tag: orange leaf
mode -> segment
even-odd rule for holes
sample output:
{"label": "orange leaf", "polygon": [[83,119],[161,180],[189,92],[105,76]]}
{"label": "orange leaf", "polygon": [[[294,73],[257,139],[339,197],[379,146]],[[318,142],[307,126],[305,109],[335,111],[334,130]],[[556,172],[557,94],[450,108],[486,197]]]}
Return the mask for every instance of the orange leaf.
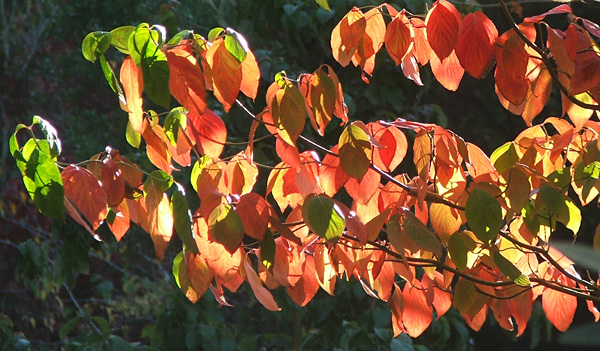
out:
{"label": "orange leaf", "polygon": [[517,324],[518,328],[517,336],[522,335],[525,330],[527,326],[528,321],[531,316],[533,303],[533,294],[531,290],[528,290],[523,293],[519,294],[512,299],[511,298],[510,307],[511,313]]}
{"label": "orange leaf", "polygon": [[498,173],[488,157],[480,148],[475,145],[471,143],[466,143],[467,148],[469,156],[469,159],[467,163],[467,168],[472,178],[477,182],[488,182],[493,184],[497,184],[499,177]]}
{"label": "orange leaf", "polygon": [[427,301],[426,296],[418,281],[413,281],[420,286],[416,286],[407,284],[404,288],[403,293],[404,307],[402,317],[404,325],[410,337],[417,337],[423,333],[431,323],[433,310],[431,305]]}
{"label": "orange leaf", "polygon": [[308,116],[312,116],[311,121],[314,129],[318,131],[320,135],[323,135],[325,129],[333,117],[337,96],[337,87],[332,79],[322,70],[323,66],[322,66],[310,76],[308,83],[308,92],[307,103],[308,101],[312,113]]}
{"label": "orange leaf", "polygon": [[107,209],[106,196],[97,179],[87,169],[72,165],[70,165],[61,172],[64,189],[65,198],[69,200],[85,218],[89,223],[92,230],[96,230],[107,215]]}
{"label": "orange leaf", "polygon": [[[347,182],[350,177],[345,173],[341,167],[340,162],[338,157],[328,154],[326,154],[319,168],[319,182],[324,193],[330,197],[333,197],[342,186]],[[337,153],[338,149],[336,144],[330,151]]]}
{"label": "orange leaf", "polygon": [[170,206],[170,202],[168,196],[152,181],[144,190],[146,194],[144,199],[147,213],[146,222],[146,229],[150,235],[154,244],[156,256],[160,259],[164,259],[164,253],[172,236],[174,221]]}
{"label": "orange leaf", "polygon": [[330,42],[334,58],[344,67],[348,65],[356,50],[356,46],[358,45],[364,34],[366,26],[366,21],[364,15],[357,7],[353,7],[336,26],[332,31],[331,42]]}
{"label": "orange leaf", "polygon": [[431,48],[436,54],[441,62],[451,54],[458,40],[461,21],[461,16],[454,6],[449,2],[445,0],[438,0],[427,14],[425,22],[426,26],[427,39]]}
{"label": "orange leaf", "polygon": [[204,218],[196,218],[194,221],[194,238],[202,257],[206,258],[206,262],[217,278],[222,281],[225,282],[232,280],[235,276],[239,276],[238,273],[239,267],[243,258],[243,250],[241,247],[233,253],[229,253],[222,244],[208,240],[208,227]]}
{"label": "orange leaf", "polygon": [[299,172],[302,166],[302,163],[300,159],[300,155],[298,151],[298,148],[287,143],[282,140],[278,135],[276,138],[276,154],[280,157],[284,164],[291,166],[297,172]]}
{"label": "orange leaf", "polygon": [[214,94],[218,101],[222,103],[225,111],[228,112],[234,103],[239,93],[242,81],[242,71],[240,62],[230,53],[225,46],[223,39],[217,39],[212,44],[205,52],[206,63],[205,72],[212,86]]}
{"label": "orange leaf", "polygon": [[260,241],[263,240],[269,221],[269,212],[270,206],[264,198],[255,193],[249,193],[240,197],[237,205],[236,210],[244,226],[245,233],[249,236]]}
{"label": "orange leaf", "polygon": [[108,226],[118,242],[119,242],[129,229],[130,225],[130,220],[129,207],[127,201],[123,201],[117,207],[112,209],[115,213],[115,217],[111,223],[107,221]]}
{"label": "orange leaf", "polygon": [[[361,66],[364,72],[371,76],[375,65],[375,56],[382,46],[384,42],[386,29],[385,23],[379,7],[375,7],[364,14],[366,24],[363,37],[352,57],[352,61],[355,66]],[[363,81],[365,78],[363,74]]]}
{"label": "orange leaf", "polygon": [[430,61],[431,68],[434,75],[440,84],[445,88],[451,91],[456,91],[458,88],[464,74],[464,69],[457,57],[455,51],[453,51],[441,62],[435,53],[431,56]]}
{"label": "orange leaf", "polygon": [[484,14],[480,10],[467,15],[463,20],[460,29],[459,38],[455,49],[457,57],[467,73],[476,78],[483,79],[491,67],[491,63],[494,53],[494,45],[498,37],[498,33],[496,28],[492,21]]}
{"label": "orange leaf", "polygon": [[213,278],[213,275],[204,259],[200,254],[196,255],[192,253],[186,253],[187,259],[186,263],[186,267],[188,279],[197,296],[200,297],[205,293],[209,286]]}
{"label": "orange leaf", "polygon": [[162,128],[157,123],[153,128],[150,122],[146,122],[142,136],[147,145],[146,150],[147,155],[151,162],[157,167],[170,175],[172,172],[173,168],[171,164],[171,157],[165,140],[168,140]]}
{"label": "orange leaf", "polygon": [[404,9],[395,16],[389,24],[388,24],[384,41],[387,51],[397,65],[401,64],[404,57],[411,50],[412,38],[414,35],[412,28],[407,17]]}
{"label": "orange leaf", "polygon": [[419,63],[422,65],[428,64],[432,50],[428,42],[427,37],[425,23],[419,18],[414,17],[409,20],[413,29],[414,35],[414,47],[413,49],[414,55]]}
{"label": "orange leaf", "polygon": [[190,122],[191,131],[191,135],[199,147],[199,152],[215,159],[219,158],[223,150],[226,141],[227,135],[226,127],[221,118],[209,109],[206,109],[203,115],[190,111],[188,114],[188,118]]}
{"label": "orange leaf", "polygon": [[372,197],[375,193],[380,183],[381,179],[381,175],[372,169],[369,168],[365,174],[362,178],[360,182],[354,178],[349,178],[344,186],[349,195],[356,201],[361,204],[367,204]]}
{"label": "orange leaf", "polygon": [[106,200],[109,207],[116,207],[122,202],[125,194],[125,184],[124,180],[121,176],[121,172],[115,161],[111,158],[107,158],[103,160],[101,181],[102,187],[106,195]]}
{"label": "orange leaf", "polygon": [[143,130],[143,111],[142,106],[143,102],[142,97],[142,93],[144,89],[143,76],[141,68],[137,67],[129,55],[122,63],[120,74],[120,80],[123,85],[123,89],[126,97],[126,104],[122,106],[123,110],[129,113],[129,121],[133,130],[141,134]]}
{"label": "orange leaf", "polygon": [[179,102],[185,108],[198,114],[203,114],[206,107],[206,97],[205,78],[203,73],[194,56],[186,50],[177,47],[166,52],[166,56],[168,63],[170,73],[169,78],[169,88],[171,93]]}
{"label": "orange leaf", "polygon": [[258,91],[260,76],[260,71],[255,57],[252,51],[248,50],[245,58],[241,65],[242,77],[240,87],[240,91],[253,100],[255,99]]}
{"label": "orange leaf", "polygon": [[394,283],[394,290],[392,294],[388,300],[388,305],[392,313],[392,324],[394,336],[395,337],[402,333],[406,333],[407,332],[403,324],[403,314],[404,304],[402,290]]}
{"label": "orange leaf", "polygon": [[252,267],[249,261],[249,257],[247,255],[243,262],[243,268],[246,279],[249,283],[256,297],[262,305],[266,308],[271,311],[279,311],[281,310],[269,290],[264,287],[257,274]]}
{"label": "orange leaf", "polygon": [[302,277],[298,280],[294,286],[290,285],[286,287],[287,292],[291,299],[298,305],[302,307],[308,304],[316,294],[319,288],[319,284],[316,276],[314,258],[310,255],[306,255],[306,258],[304,262]]}
{"label": "orange leaf", "polygon": [[374,137],[379,143],[382,146],[374,148],[373,153],[373,163],[386,171],[394,171],[396,168],[403,160],[406,155],[408,148],[408,143],[404,134],[397,127],[384,127],[380,124],[376,123],[368,124],[372,129],[372,133]]}
{"label": "orange leaf", "polygon": [[497,65],[495,73],[496,86],[505,98],[514,105],[520,105],[524,100],[526,96],[529,82],[526,78],[529,55],[525,48],[525,44],[522,39],[517,36],[513,30],[509,30],[500,37],[497,42],[497,46],[501,46],[501,50],[497,48],[495,56],[497,61]]}

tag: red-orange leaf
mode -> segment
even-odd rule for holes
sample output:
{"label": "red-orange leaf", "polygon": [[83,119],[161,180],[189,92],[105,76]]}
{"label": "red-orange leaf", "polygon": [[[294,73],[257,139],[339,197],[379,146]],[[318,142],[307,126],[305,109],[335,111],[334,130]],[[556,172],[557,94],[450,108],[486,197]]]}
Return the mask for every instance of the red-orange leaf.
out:
{"label": "red-orange leaf", "polygon": [[245,58],[241,65],[242,79],[240,87],[240,91],[250,98],[254,100],[256,97],[258,91],[260,76],[260,71],[255,57],[252,51],[248,50]]}
{"label": "red-orange leaf", "polygon": [[196,58],[186,50],[181,48],[176,48],[166,51],[166,57],[168,62],[170,74],[169,77],[169,88],[171,93],[183,107],[198,114],[203,114],[206,107],[206,96],[205,79],[201,69],[198,64]]}
{"label": "red-orange leaf", "polygon": [[168,140],[162,128],[157,123],[153,128],[149,122],[145,124],[142,136],[146,143],[147,144],[146,151],[148,157],[153,164],[160,169],[171,175],[173,168],[171,164],[171,156],[168,150],[167,144]]}
{"label": "red-orange leaf", "polygon": [[207,155],[214,159],[219,158],[223,150],[227,136],[227,133],[225,125],[219,116],[209,109],[206,109],[204,113],[200,115],[190,111],[188,118],[190,122],[191,130],[191,135],[199,149],[200,153]]}
{"label": "red-orange leaf", "polygon": [[412,38],[414,35],[412,28],[407,17],[404,9],[394,17],[392,21],[388,24],[385,37],[385,45],[389,54],[397,65],[401,64],[404,56],[411,50]]}
{"label": "red-orange leaf", "polygon": [[121,176],[121,172],[115,161],[111,158],[107,158],[103,161],[102,170],[102,178],[101,176],[102,187],[106,194],[107,203],[109,207],[117,207],[122,201],[125,194],[125,181]]}
{"label": "red-orange leaf", "polygon": [[246,279],[249,283],[256,297],[261,304],[266,308],[271,311],[277,311],[281,310],[269,290],[264,287],[258,275],[254,270],[251,265],[248,256],[243,261],[243,266],[244,272]]}
{"label": "red-orange leaf", "polygon": [[303,272],[301,277],[294,286],[290,285],[286,287],[288,295],[298,305],[302,307],[309,303],[316,294],[319,288],[319,284],[316,276],[314,258],[310,255],[306,255],[306,258],[304,262]]}
{"label": "red-orange leaf", "polygon": [[457,57],[467,73],[476,78],[482,79],[487,73],[491,67],[490,63],[494,54],[494,45],[498,35],[497,29],[491,20],[481,12],[477,11],[467,15],[463,20],[460,29],[459,38],[455,49]]}
{"label": "red-orange leaf", "polygon": [[205,73],[211,84],[215,96],[223,105],[226,112],[228,112],[234,103],[239,93],[242,81],[242,71],[240,62],[229,52],[225,46],[223,39],[216,39],[205,53],[206,61]]}
{"label": "red-orange leaf", "polygon": [[[342,169],[340,163],[339,158],[330,154],[326,154],[319,168],[319,182],[321,187],[326,195],[333,197],[342,186],[348,181],[349,177]],[[330,151],[337,153],[338,149],[336,144]]]}
{"label": "red-orange leaf", "polygon": [[497,65],[495,73],[496,85],[504,97],[513,104],[518,106],[523,102],[526,96],[529,82],[526,78],[527,69],[529,58],[529,54],[526,50],[524,41],[516,35],[513,30],[505,32],[498,40],[497,45],[501,48],[496,48],[496,55]]}
{"label": "red-orange leaf", "polygon": [[[355,66],[361,66],[365,74],[372,75],[375,64],[375,55],[383,45],[385,37],[386,27],[379,7],[375,7],[364,14],[364,18],[366,19],[366,25],[363,37],[359,44],[357,49],[352,57],[352,61]],[[363,78],[368,84],[368,81],[363,74]]]}
{"label": "red-orange leaf", "polygon": [[115,212],[115,216],[112,223],[107,220],[108,226],[118,242],[119,242],[129,229],[130,225],[130,220],[129,207],[127,201],[123,201],[119,206],[111,210]]}
{"label": "red-orange leaf", "polygon": [[381,179],[381,175],[372,169],[368,169],[359,182],[356,178],[349,178],[345,185],[345,188],[349,195],[356,201],[361,204],[367,204],[372,197],[375,193],[380,183]]}
{"label": "red-orange leaf", "polygon": [[536,23],[541,21],[542,20],[548,15],[567,13],[572,13],[571,7],[567,4],[561,4],[550,10],[542,14],[530,17],[526,17],[523,21],[525,23]]}
{"label": "red-orange leaf", "polygon": [[276,152],[277,154],[285,164],[290,166],[299,172],[302,166],[302,163],[300,159],[300,155],[298,151],[298,148],[287,143],[282,140],[278,135],[276,138]]}
{"label": "red-orange leaf", "polygon": [[414,47],[413,49],[414,55],[420,64],[423,65],[428,64],[432,50],[428,42],[427,37],[426,31],[425,24],[420,18],[415,17],[410,19],[410,22],[413,29],[414,35]]}
{"label": "red-orange leaf", "polygon": [[438,58],[442,61],[451,54],[456,44],[458,39],[461,20],[461,16],[454,6],[449,2],[445,0],[438,0],[428,13],[425,22],[426,26],[427,40],[432,50],[437,54]]}
{"label": "red-orange leaf", "polygon": [[386,171],[394,171],[396,168],[403,160],[406,155],[408,148],[408,143],[404,134],[397,127],[389,127],[385,128],[380,124],[374,123],[368,125],[373,129],[372,133],[374,137],[379,143],[381,147],[375,147],[373,151],[373,163]]}
{"label": "red-orange leaf", "polygon": [[404,308],[402,318],[404,325],[410,337],[417,337],[423,333],[431,323],[433,310],[431,305],[427,301],[425,293],[421,287],[419,281],[414,282],[420,286],[415,286],[407,284],[403,291]]}
{"label": "red-orange leaf", "polygon": [[213,275],[204,259],[200,254],[196,255],[190,252],[191,253],[186,253],[187,262],[186,263],[187,277],[188,275],[189,282],[198,297],[202,296],[208,288],[213,278]]}
{"label": "red-orange leaf", "polygon": [[363,37],[366,26],[366,21],[362,12],[356,7],[354,7],[349,11],[333,30],[331,37],[331,47],[334,58],[343,66],[347,66],[352,58],[360,41]]}
{"label": "red-orange leaf", "polygon": [[96,230],[103,220],[106,218],[107,210],[106,196],[97,179],[87,169],[72,165],[65,168],[61,173],[64,190],[65,198],[69,200],[85,218],[91,226],[92,230]]}
{"label": "red-orange leaf", "polygon": [[441,63],[438,57],[434,52],[430,59],[431,68],[434,75],[440,84],[450,91],[456,91],[464,74],[464,69],[457,57],[455,51],[452,51]]}
{"label": "red-orange leaf", "polygon": [[242,222],[246,234],[251,237],[260,241],[263,240],[269,221],[269,212],[270,206],[263,197],[255,193],[249,193],[240,197],[240,198],[236,207],[236,212],[239,216]]}
{"label": "red-orange leaf", "polygon": [[542,306],[548,320],[560,331],[566,331],[571,324],[573,320],[577,305],[577,297],[552,289],[546,287],[543,291],[542,296]]}
{"label": "red-orange leaf", "polygon": [[129,55],[122,63],[120,74],[120,78],[126,98],[126,103],[121,105],[124,110],[129,113],[129,121],[133,130],[141,134],[143,130],[142,121],[143,123],[142,94],[144,88],[143,77],[141,68],[137,67]]}

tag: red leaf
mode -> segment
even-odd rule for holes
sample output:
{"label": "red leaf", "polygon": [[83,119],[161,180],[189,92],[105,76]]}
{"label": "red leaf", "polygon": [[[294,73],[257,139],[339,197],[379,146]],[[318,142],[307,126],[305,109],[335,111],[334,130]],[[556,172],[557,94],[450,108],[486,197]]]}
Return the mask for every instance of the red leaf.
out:
{"label": "red leaf", "polygon": [[513,104],[518,106],[523,102],[526,96],[529,82],[526,78],[528,62],[529,62],[529,54],[525,48],[525,44],[522,39],[517,36],[513,30],[509,30],[500,37],[496,43],[501,49],[497,47],[495,56],[497,61],[497,65],[495,73],[496,85],[504,97]]}
{"label": "red leaf", "polygon": [[103,161],[102,168],[102,175],[101,179],[103,188],[106,194],[107,203],[109,207],[117,207],[122,201],[125,194],[125,181],[121,176],[121,172],[115,161],[111,158],[107,158]]}
{"label": "red leaf", "polygon": [[426,296],[418,281],[414,281],[420,286],[415,286],[407,284],[403,291],[404,306],[402,318],[405,327],[409,335],[414,338],[422,334],[432,322],[432,316],[433,310],[431,306],[427,301]]}
{"label": "red leaf", "polygon": [[200,67],[197,62],[196,58],[186,50],[181,48],[175,48],[167,51],[166,55],[169,67],[169,88],[171,93],[179,102],[185,108],[198,114],[203,114],[206,107],[206,97],[205,78]]}
{"label": "red leaf", "polygon": [[426,26],[427,39],[431,48],[437,55],[441,62],[451,54],[456,44],[458,39],[461,20],[461,16],[454,6],[449,2],[445,0],[438,0],[427,14],[425,22]]}
{"label": "red leaf", "polygon": [[120,74],[120,80],[123,85],[123,89],[126,97],[126,104],[121,103],[121,107],[127,112],[129,113],[129,121],[133,130],[141,134],[143,130],[142,121],[143,123],[142,93],[144,89],[143,76],[141,68],[137,67],[129,55],[122,63]]}
{"label": "red leaf", "polygon": [[212,44],[205,52],[206,64],[205,73],[212,85],[212,89],[216,98],[222,103],[225,111],[228,112],[234,103],[239,93],[242,81],[242,71],[240,62],[230,53],[225,46],[223,39],[217,39]]}
{"label": "red leaf", "polygon": [[192,111],[187,115],[190,121],[191,133],[192,136],[199,148],[200,153],[210,156],[211,158],[218,159],[222,152],[226,141],[227,135],[226,127],[221,118],[209,109],[206,109],[204,114],[199,115]]}
{"label": "red leaf", "polygon": [[529,290],[516,296],[511,300],[510,307],[511,313],[517,324],[518,328],[517,336],[522,335],[526,328],[528,320],[531,317],[533,301],[533,294],[531,290]]}
{"label": "red leaf", "polygon": [[455,51],[453,51],[441,62],[436,54],[433,54],[430,59],[431,68],[434,75],[440,84],[450,91],[456,91],[464,74],[464,70],[457,57]]}
{"label": "red leaf", "polygon": [[547,15],[559,14],[568,13],[572,13],[571,7],[567,4],[562,4],[550,10],[539,15],[524,18],[523,21],[525,23],[537,23],[544,19]]}
{"label": "red leaf", "polygon": [[405,55],[411,50],[412,38],[414,35],[412,28],[407,17],[406,16],[404,8],[401,12],[396,15],[388,25],[387,28],[384,41],[387,51],[397,65],[401,64]]}
{"label": "red leaf", "polygon": [[376,123],[368,124],[372,129],[372,133],[374,137],[379,143],[382,146],[374,148],[373,157],[373,163],[377,165],[385,171],[394,171],[399,164],[403,161],[408,149],[408,143],[404,134],[397,127],[384,127],[380,124]]}
{"label": "red leaf", "polygon": [[455,49],[457,57],[467,73],[476,78],[483,79],[491,67],[490,64],[494,54],[494,45],[498,37],[498,33],[496,28],[492,21],[482,12],[477,11],[467,15],[463,20],[460,29],[459,38]]}
{"label": "red leaf", "polygon": [[269,212],[270,206],[264,198],[255,193],[249,193],[241,196],[236,207],[236,211],[241,219],[246,234],[251,237],[260,241],[263,240],[269,221]]}
{"label": "red leaf", "polygon": [[72,165],[70,165],[62,171],[61,175],[64,188],[65,198],[72,202],[79,212],[83,215],[90,225],[92,230],[96,230],[104,219],[106,218],[107,210],[106,196],[97,179],[87,169]]}
{"label": "red leaf", "polygon": [[302,166],[302,163],[300,159],[300,155],[297,147],[290,145],[282,140],[278,135],[276,138],[276,152],[277,154],[285,164],[291,166],[297,172],[299,172]]}

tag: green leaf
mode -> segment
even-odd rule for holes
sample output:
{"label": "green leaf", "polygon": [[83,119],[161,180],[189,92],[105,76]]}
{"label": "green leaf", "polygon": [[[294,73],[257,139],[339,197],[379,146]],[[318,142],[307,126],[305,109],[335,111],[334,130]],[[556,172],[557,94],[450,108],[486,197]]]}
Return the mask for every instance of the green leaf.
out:
{"label": "green leaf", "polygon": [[180,279],[180,268],[183,261],[184,256],[184,252],[183,250],[180,252],[174,257],[172,267],[172,273],[174,277],[176,283],[179,288],[181,288]]}
{"label": "green leaf", "polygon": [[190,30],[182,30],[176,34],[169,40],[167,44],[170,45],[176,45],[180,43],[181,41],[187,37],[192,35],[194,33]]}
{"label": "green leaf", "polygon": [[387,237],[395,251],[404,256],[404,245],[402,229],[399,222],[400,218],[398,214],[395,214],[390,217],[386,226]]}
{"label": "green leaf", "polygon": [[171,186],[173,184],[173,180],[171,176],[165,172],[161,170],[155,170],[148,176],[144,184],[144,188],[148,188],[154,186],[158,187],[159,190],[163,192],[167,191]]}
{"label": "green leaf", "polygon": [[462,272],[467,268],[468,260],[468,252],[473,250],[476,248],[476,244],[474,240],[467,234],[463,232],[456,232],[449,238],[448,243],[448,249],[450,257],[458,269]]}
{"label": "green leaf", "polygon": [[57,166],[51,157],[49,143],[45,140],[29,139],[23,148],[22,154],[24,161],[17,160],[17,165],[22,174],[24,184],[27,190],[39,211],[46,216],[60,219],[64,219],[64,190],[61,175]]}
{"label": "green leaf", "polygon": [[582,218],[580,210],[574,202],[574,201],[559,191],[544,184],[540,188],[538,194],[538,201],[535,201],[546,207],[552,216],[553,219],[562,223],[576,235],[580,227]]}
{"label": "green leaf", "polygon": [[177,145],[178,132],[180,128],[187,129],[187,116],[184,112],[184,107],[176,107],[170,111],[165,119],[164,123],[164,127],[165,133],[167,137],[173,146]]}
{"label": "green leaf", "polygon": [[468,224],[471,229],[479,239],[486,243],[493,242],[502,226],[502,212],[500,204],[490,193],[480,188],[475,188],[469,195],[465,208],[465,212]]}
{"label": "green leaf", "polygon": [[39,126],[47,141],[50,147],[50,152],[51,158],[55,159],[61,153],[62,149],[61,142],[57,135],[56,129],[48,121],[37,115],[34,115],[32,121],[32,126],[36,125],[40,125]]}
{"label": "green leaf", "polygon": [[68,334],[74,327],[80,319],[80,318],[81,317],[77,316],[75,318],[71,319],[68,321],[60,328],[59,333],[59,339],[63,341],[67,339]]}
{"label": "green leaf", "polygon": [[128,42],[131,35],[135,30],[135,26],[122,26],[117,28],[116,28],[111,31],[111,45],[124,54],[128,55],[129,51]]}
{"label": "green leaf", "polygon": [[216,27],[209,31],[208,36],[208,38],[207,36],[209,42],[212,42],[224,33],[225,31],[226,30],[220,27]]}
{"label": "green leaf", "polygon": [[176,183],[177,186],[175,191],[172,195],[170,204],[174,219],[174,224],[175,230],[179,237],[182,241],[185,249],[197,254],[198,252],[198,248],[196,242],[193,237],[192,215],[189,209],[187,201],[185,197],[185,189],[178,183]]}
{"label": "green leaf", "polygon": [[17,134],[20,130],[29,128],[25,125],[23,124],[18,124],[14,132],[9,139],[9,146],[10,154],[18,161],[26,162],[21,152],[19,144],[17,138]]}
{"label": "green leaf", "polygon": [[519,161],[519,157],[516,151],[515,146],[513,142],[507,142],[495,150],[491,155],[490,159],[494,166],[497,170],[500,175],[507,169],[511,168],[515,163]]}
{"label": "green leaf", "polygon": [[556,187],[564,190],[568,188],[570,184],[571,180],[571,176],[570,167],[564,167],[566,168],[559,169],[553,172],[547,176],[547,179]]}
{"label": "green leaf", "polygon": [[494,261],[500,271],[510,279],[520,286],[529,287],[531,283],[528,277],[523,274],[517,267],[502,255],[499,251],[497,247],[493,247],[491,251]]}
{"label": "green leaf", "polygon": [[136,131],[132,128],[131,123],[128,121],[126,129],[126,139],[129,144],[133,147],[138,149],[141,143],[141,134]]}
{"label": "green leaf", "polygon": [[93,63],[101,55],[105,53],[110,46],[111,42],[111,33],[102,31],[96,31],[88,34],[84,39],[82,43],[82,53],[85,59]]}
{"label": "green leaf", "polygon": [[112,90],[118,95],[119,99],[122,103],[125,103],[126,99],[123,91],[110,64],[107,61],[104,55],[100,55],[100,62],[102,70],[107,81]]}
{"label": "green leaf", "polygon": [[342,234],[345,227],[345,219],[342,212],[332,199],[324,196],[316,196],[312,194],[307,196],[302,207],[302,212],[304,220],[308,226],[314,233],[328,241],[336,241]]}
{"label": "green leaf", "polygon": [[331,11],[327,0],[315,0],[318,5],[325,10],[330,11]]}
{"label": "green leaf", "polygon": [[260,258],[262,263],[267,269],[271,269],[274,263],[274,259],[276,250],[273,233],[269,229],[265,233],[263,240],[259,242],[260,248]]}
{"label": "green leaf", "polygon": [[368,136],[363,130],[363,129],[353,123],[344,130],[340,136],[338,144],[339,146],[339,153],[340,164],[344,172],[350,176],[360,181],[369,169],[372,151],[371,150],[371,144]]}
{"label": "green leaf", "polygon": [[436,235],[431,232],[411,211],[405,211],[403,214],[403,228],[409,238],[422,250],[434,253],[438,258],[442,258],[442,245]]}
{"label": "green leaf", "polygon": [[236,251],[243,241],[244,231],[242,222],[239,216],[229,204],[221,204],[212,211],[208,219],[209,230],[212,240],[220,243],[232,254]]}
{"label": "green leaf", "polygon": [[170,72],[166,57],[162,51],[153,49],[153,45],[148,45],[145,55],[141,60],[141,64],[144,81],[144,89],[151,101],[164,108],[169,108],[170,102],[169,78]]}
{"label": "green leaf", "polygon": [[248,44],[245,38],[240,34],[231,28],[227,28],[224,42],[226,48],[240,63],[244,61],[247,55],[248,50]]}
{"label": "green leaf", "polygon": [[[147,23],[142,23],[137,26],[128,39],[128,50],[131,57],[135,64],[139,66],[143,57],[145,56],[146,49],[150,40],[151,36],[150,28]],[[155,47],[157,45],[151,44]]]}

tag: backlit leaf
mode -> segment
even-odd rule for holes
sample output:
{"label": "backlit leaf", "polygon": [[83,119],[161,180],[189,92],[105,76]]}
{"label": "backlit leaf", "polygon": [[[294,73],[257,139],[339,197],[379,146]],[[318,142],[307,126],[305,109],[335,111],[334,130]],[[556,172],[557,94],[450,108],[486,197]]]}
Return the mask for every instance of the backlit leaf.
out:
{"label": "backlit leaf", "polygon": [[240,61],[233,56],[227,49],[223,39],[215,40],[205,53],[206,65],[205,73],[208,79],[211,83],[213,92],[215,96],[223,106],[227,113],[233,105],[239,93],[242,81],[242,73]]}
{"label": "backlit leaf", "polygon": [[397,65],[402,63],[404,56],[412,49],[412,37],[414,36],[408,18],[406,17],[405,10],[403,10],[397,14],[387,26],[385,37],[385,45],[389,54]]}
{"label": "backlit leaf", "polygon": [[93,62],[106,52],[110,46],[111,42],[111,33],[108,32],[98,31],[87,34],[82,43],[82,51],[83,55],[88,61]]}
{"label": "backlit leaf", "polygon": [[442,257],[442,245],[438,238],[410,211],[405,211],[403,214],[403,228],[408,238],[414,242],[419,249],[431,252],[438,257]]}
{"label": "backlit leaf", "polygon": [[173,214],[170,207],[170,202],[168,197],[164,192],[164,187],[160,182],[150,181],[146,181],[144,188],[145,197],[144,197],[147,214],[143,220],[143,226],[150,235],[154,245],[156,255],[160,260],[164,259],[164,253],[171,238],[173,233],[174,221]]}
{"label": "backlit leaf", "polygon": [[249,257],[245,257],[243,260],[243,267],[246,278],[250,285],[256,297],[261,304],[266,308],[271,311],[277,311],[281,310],[270,292],[263,286],[261,281],[257,274],[252,267],[249,260]]}
{"label": "backlit leaf", "polygon": [[353,7],[342,19],[333,30],[331,37],[331,43],[332,53],[335,59],[343,66],[347,66],[350,62],[356,50],[356,48],[363,36],[366,28],[366,20],[362,12],[357,7]]}
{"label": "backlit leaf", "polygon": [[210,237],[213,241],[220,243],[232,254],[236,251],[243,241],[244,229],[243,224],[239,216],[229,204],[221,204],[214,209],[211,213],[208,222]]}
{"label": "backlit leaf", "polygon": [[122,106],[125,111],[129,113],[129,121],[132,130],[140,134],[143,132],[143,123],[142,93],[144,89],[143,77],[142,70],[137,67],[131,57],[127,57],[121,65],[120,78],[125,93],[126,103]]}
{"label": "backlit leaf", "polygon": [[171,197],[171,202],[170,204],[173,215],[175,231],[183,243],[185,249],[190,251],[195,254],[198,254],[198,248],[193,237],[192,224],[192,216],[185,197],[185,190],[181,185],[177,183],[177,186]]}
{"label": "backlit leaf", "polygon": [[430,59],[430,63],[433,74],[441,85],[445,88],[451,91],[456,91],[458,88],[464,74],[464,69],[457,57],[455,51],[453,51],[441,62],[436,55],[432,55]]}
{"label": "backlit leaf", "polygon": [[255,193],[248,193],[241,196],[236,207],[236,212],[239,216],[244,228],[245,233],[249,236],[260,241],[264,239],[269,221],[269,212],[270,206],[263,197]]}
{"label": "backlit leaf", "polygon": [[409,336],[415,338],[421,335],[428,327],[432,321],[432,317],[433,309],[430,303],[428,303],[424,290],[419,287],[407,284],[403,290],[404,310],[403,308],[402,320]]}
{"label": "backlit leaf", "polygon": [[557,190],[546,185],[542,185],[539,190],[538,195],[539,202],[545,205],[553,216],[555,220],[562,223],[576,235],[578,233],[581,223],[581,212],[577,205],[568,197]]}
{"label": "backlit leaf", "polygon": [[469,226],[479,239],[486,243],[493,242],[502,226],[502,210],[499,202],[488,192],[480,188],[475,188],[470,192],[465,208],[465,212]]}
{"label": "backlit leaf", "polygon": [[508,278],[514,281],[518,286],[530,287],[531,283],[528,277],[522,273],[519,269],[499,252],[497,248],[492,249],[492,256],[496,265],[501,272]]}
{"label": "backlit leaf", "polygon": [[118,166],[112,158],[106,158],[102,164],[102,175],[101,179],[103,188],[106,195],[106,200],[109,207],[116,207],[122,202],[125,194],[125,181],[121,176],[121,172]]}
{"label": "backlit leaf", "polygon": [[267,104],[279,135],[285,142],[295,147],[298,136],[303,132],[306,117],[304,105],[304,100],[297,87],[285,78],[279,82],[272,83],[267,92]]}
{"label": "backlit leaf", "polygon": [[124,54],[129,55],[128,42],[129,38],[135,29],[135,26],[122,26],[117,28],[116,28],[111,31],[111,45]]}
{"label": "backlit leaf", "polygon": [[179,102],[185,108],[198,114],[203,114],[206,107],[206,96],[205,79],[200,67],[197,62],[196,58],[185,49],[177,48],[166,51],[166,56],[170,72],[169,79],[169,89],[171,93]]}
{"label": "backlit leaf", "polygon": [[336,241],[342,234],[346,224],[343,214],[334,201],[324,196],[320,196],[309,195],[305,200],[304,204],[302,207],[302,214],[305,222],[313,232],[328,241]]}
{"label": "backlit leaf", "polygon": [[66,198],[71,202],[90,224],[92,230],[96,230],[107,215],[107,209],[106,196],[97,179],[87,169],[76,166],[70,165],[62,171],[62,182],[64,186],[64,193]]}
{"label": "backlit leaf", "polygon": [[226,48],[233,57],[235,57],[241,64],[246,58],[249,50],[247,41],[242,35],[231,28],[226,28],[226,35],[224,39],[224,43]]}
{"label": "backlit leaf", "polygon": [[461,16],[453,5],[449,2],[445,0],[440,0],[435,2],[431,9],[428,13],[425,21],[427,37],[428,42],[431,48],[436,54],[438,58],[442,61],[451,54],[458,40],[461,21]]}
{"label": "backlit leaf", "polygon": [[569,327],[573,320],[577,305],[577,297],[549,288],[544,288],[542,295],[542,306],[548,320],[559,330],[565,332]]}
{"label": "backlit leaf", "polygon": [[360,181],[369,168],[372,155],[370,139],[363,129],[358,126],[356,122],[346,127],[340,136],[338,143],[340,164],[345,173],[354,178]]}
{"label": "backlit leaf", "polygon": [[227,136],[227,131],[223,122],[222,119],[211,110],[206,109],[204,113],[200,115],[193,112],[188,113],[188,117],[190,128],[190,136],[194,139],[195,143],[198,147],[201,154],[210,156],[212,158],[219,158],[223,150]]}
{"label": "backlit leaf", "polygon": [[459,61],[467,73],[476,78],[483,78],[489,70],[491,60],[494,54],[494,45],[498,35],[497,29],[491,20],[483,13],[479,11],[467,14],[461,24],[458,41],[455,50]]}

